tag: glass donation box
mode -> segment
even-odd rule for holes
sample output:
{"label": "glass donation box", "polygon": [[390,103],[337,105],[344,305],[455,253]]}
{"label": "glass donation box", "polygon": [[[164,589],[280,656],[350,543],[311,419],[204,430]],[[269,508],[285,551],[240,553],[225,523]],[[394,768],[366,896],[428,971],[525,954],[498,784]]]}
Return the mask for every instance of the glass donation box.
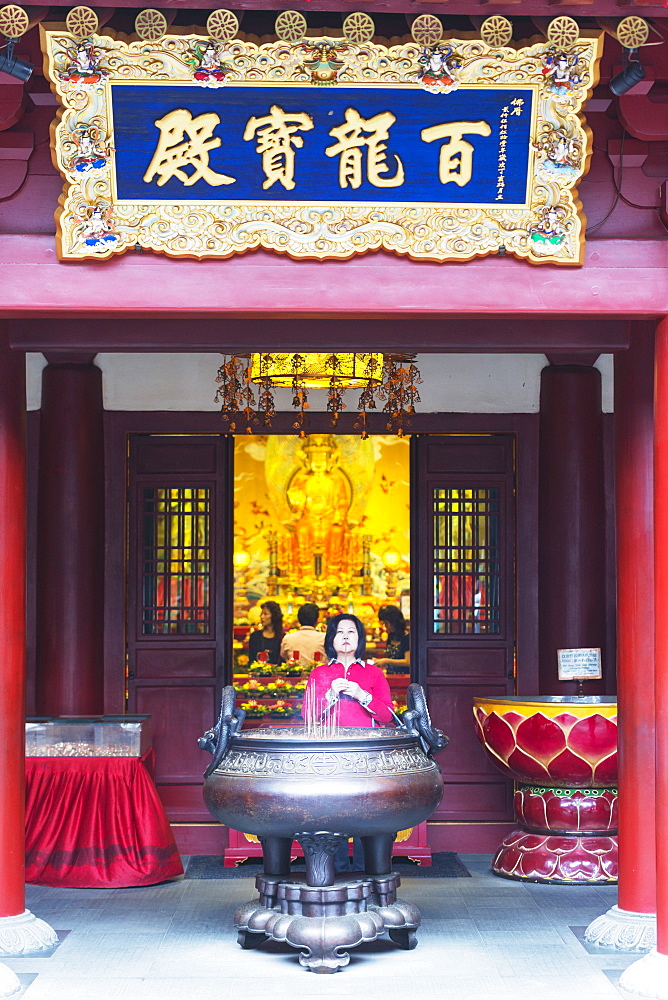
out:
{"label": "glass donation box", "polygon": [[183,868],[170,826],[153,780],[154,760],[148,715],[28,717],[26,721],[26,827],[25,880],[31,884],[75,888],[115,888],[150,885],[183,876]]}
{"label": "glass donation box", "polygon": [[27,757],[142,757],[151,747],[150,715],[107,715],[103,716],[89,716],[30,717],[26,719],[25,740],[25,752]]}

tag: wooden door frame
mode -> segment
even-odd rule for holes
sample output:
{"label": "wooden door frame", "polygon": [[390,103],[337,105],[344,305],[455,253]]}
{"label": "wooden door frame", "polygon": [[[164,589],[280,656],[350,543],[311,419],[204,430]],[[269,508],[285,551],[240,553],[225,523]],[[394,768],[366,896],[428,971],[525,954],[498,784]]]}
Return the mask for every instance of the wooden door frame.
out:
{"label": "wooden door frame", "polygon": [[[444,434],[418,435],[411,441],[411,502],[411,533],[411,566],[420,568],[412,574],[416,613],[412,618],[412,642],[411,653],[415,680],[426,688],[428,684],[427,651],[435,643],[444,649],[458,650],[467,639],[483,650],[486,646],[508,643],[517,659],[518,604],[517,567],[518,560],[517,473],[517,433],[497,432],[488,436],[478,433],[468,436],[473,447],[478,443],[485,446],[493,442],[495,437],[504,437],[504,448],[512,449],[512,467],[508,471],[491,473],[478,470],[471,472],[452,471],[429,475],[425,467],[429,439],[453,439],[453,443],[464,445],[467,435],[458,432],[454,435]],[[498,485],[501,491],[500,501],[501,521],[503,528],[500,620],[504,625],[503,634],[470,635],[466,637],[444,634],[436,637],[430,630],[432,607],[430,582],[433,578],[434,545],[432,537],[433,520],[430,482],[441,481],[442,476],[448,477],[453,488],[465,481],[467,487]],[[421,492],[428,488],[430,493],[427,516]],[[515,675],[513,691],[507,693],[515,693],[517,680]],[[429,517],[428,527],[420,522]],[[512,547],[508,547],[508,538],[512,538]],[[508,680],[514,676],[509,671]]]}
{"label": "wooden door frame", "polygon": [[[231,503],[227,503],[226,486],[230,481],[231,457],[232,448],[217,439],[216,472],[212,473],[171,472],[143,473],[137,470],[138,447],[133,455],[130,438],[128,438],[128,477],[129,481],[126,542],[128,555],[126,583],[127,606],[133,605],[134,621],[126,623],[126,630],[135,629],[134,643],[137,650],[144,646],[159,646],[166,642],[172,647],[182,644],[188,647],[190,639],[196,639],[196,645],[214,646],[218,650],[232,640],[232,603],[231,586],[233,579],[231,568],[230,516]],[[140,615],[141,607],[141,537],[142,505],[140,494],[142,487],[163,486],[167,484],[171,487],[205,486],[210,489],[209,523],[211,560],[209,577],[211,581],[210,629],[206,636],[142,635]],[[223,663],[222,669],[217,657],[215,666],[216,686],[216,705],[220,700],[222,686],[229,681],[230,664]],[[213,435],[192,435],[190,440],[211,440]],[[137,439],[152,436],[133,432],[131,437]],[[165,437],[164,441],[181,440],[181,435],[173,438]],[[126,634],[126,649],[129,644]]]}
{"label": "wooden door frame", "polygon": [[[127,505],[129,435],[134,434],[216,434],[224,432],[219,413],[183,411],[105,411],[106,527],[104,651],[105,661],[105,713],[124,712],[124,668],[126,655]],[[516,509],[522,513],[517,522],[516,586],[521,598],[517,603],[517,629],[518,693],[536,693],[538,680],[537,572],[538,568],[538,414],[506,414],[433,413],[415,415],[409,429],[410,433],[461,434],[510,433],[516,435]],[[258,428],[258,433],[292,433],[293,413],[278,413],[271,428]],[[310,413],[310,427],[314,433],[331,432],[328,413]],[[355,414],[342,414],[336,433],[358,433],[353,427]],[[371,422],[371,433],[387,434],[382,416]],[[227,526],[226,538],[231,539],[232,523]]]}

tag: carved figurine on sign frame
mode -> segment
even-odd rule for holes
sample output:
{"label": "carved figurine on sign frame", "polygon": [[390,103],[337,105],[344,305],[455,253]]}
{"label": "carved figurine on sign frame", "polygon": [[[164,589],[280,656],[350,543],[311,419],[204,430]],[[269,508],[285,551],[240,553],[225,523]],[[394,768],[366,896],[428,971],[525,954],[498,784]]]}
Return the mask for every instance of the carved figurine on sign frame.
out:
{"label": "carved figurine on sign frame", "polygon": [[65,180],[57,216],[57,251],[63,260],[103,259],[137,246],[176,257],[227,257],[261,247],[302,259],[344,259],[379,248],[418,260],[463,260],[500,252],[538,263],[582,264],[585,221],[575,186],[588,168],[592,137],[580,112],[597,80],[603,35],[584,31],[565,48],[534,39],[519,47],[491,45],[479,38],[447,37],[428,45],[412,41],[397,45],[319,36],[257,44],[240,36],[220,43],[191,29],[176,29],[154,41],[129,38],[105,30],[82,41],[61,25],[41,25],[46,74],[60,103],[59,116],[52,129],[52,155]]}
{"label": "carved figurine on sign frame", "polygon": [[458,88],[459,84],[457,77],[457,72],[460,67],[460,63],[453,55],[452,49],[448,46],[437,45],[430,48],[425,48],[419,58],[420,67],[418,78],[420,85],[426,90],[435,94],[447,94]]}
{"label": "carved figurine on sign frame", "polygon": [[60,78],[64,83],[92,87],[99,83],[105,74],[99,67],[101,53],[90,40],[73,39],[73,43],[66,51],[69,59]]}

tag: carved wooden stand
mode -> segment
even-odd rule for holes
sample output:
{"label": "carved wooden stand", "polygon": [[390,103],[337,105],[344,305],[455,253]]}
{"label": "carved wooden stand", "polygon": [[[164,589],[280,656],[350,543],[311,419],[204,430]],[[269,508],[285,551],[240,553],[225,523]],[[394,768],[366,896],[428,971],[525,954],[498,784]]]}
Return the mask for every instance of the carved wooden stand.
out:
{"label": "carved wooden stand", "polygon": [[291,838],[263,837],[265,873],[255,879],[260,898],[244,904],[235,911],[234,921],[239,930],[238,941],[242,948],[256,947],[269,938],[302,949],[299,961],[308,970],[319,973],[332,973],[349,964],[350,956],[346,950],[376,939],[387,930],[391,939],[402,948],[412,950],[417,944],[416,931],[421,921],[419,910],[412,904],[397,898],[396,891],[401,882],[398,874],[390,871],[393,835],[381,835],[363,838],[366,872],[355,878],[334,875],[335,856],[340,845],[348,842],[343,834],[321,831],[295,834],[305,854],[306,874],[293,876],[289,872]]}
{"label": "carved wooden stand", "polygon": [[309,886],[304,875],[289,877],[262,874],[255,879],[260,898],[241,905],[235,912],[234,920],[239,932],[238,941],[242,948],[254,948],[270,938],[302,950],[298,960],[308,970],[318,973],[335,973],[350,962],[349,949],[374,940],[387,930],[392,941],[408,951],[417,945],[416,931],[421,921],[419,910],[412,904],[397,898],[396,891],[401,881],[397,873],[369,876],[363,874],[358,880],[339,876],[333,885]]}

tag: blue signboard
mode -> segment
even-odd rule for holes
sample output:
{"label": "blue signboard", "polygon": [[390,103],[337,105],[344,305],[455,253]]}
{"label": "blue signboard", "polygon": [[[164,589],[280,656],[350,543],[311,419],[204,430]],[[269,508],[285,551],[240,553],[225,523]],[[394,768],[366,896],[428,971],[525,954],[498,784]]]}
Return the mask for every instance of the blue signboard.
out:
{"label": "blue signboard", "polygon": [[[352,37],[303,36],[262,40],[232,36],[237,21],[228,11],[213,35],[179,29],[140,43],[106,31],[81,40],[59,25],[41,26],[47,76],[63,107],[53,131],[54,157],[65,181],[57,218],[57,250],[63,260],[106,258],[138,247],[179,258],[226,258],[261,248],[300,259],[341,260],[381,250],[423,261],[462,261],[499,252],[535,262],[571,265],[583,262],[586,223],[577,194],[577,181],[586,172],[593,142],[581,111],[597,80],[603,33],[577,30],[563,53],[553,40],[530,39],[525,45],[503,44],[496,38],[458,37],[363,40],[372,28],[366,15],[353,14]],[[438,19],[429,15],[433,37],[440,31]]]}
{"label": "blue signboard", "polygon": [[449,95],[435,95],[419,88],[353,87],[228,86],[209,92],[191,85],[113,83],[111,87],[115,154],[116,201],[136,202],[237,202],[454,204],[500,206],[524,205],[527,200],[534,90],[526,87],[464,87]]}

